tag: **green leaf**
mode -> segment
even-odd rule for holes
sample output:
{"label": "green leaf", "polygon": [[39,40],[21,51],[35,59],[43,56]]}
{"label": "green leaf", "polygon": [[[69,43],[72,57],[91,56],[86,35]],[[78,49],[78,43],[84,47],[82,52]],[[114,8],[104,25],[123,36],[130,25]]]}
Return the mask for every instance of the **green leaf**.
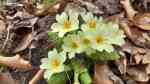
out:
{"label": "green leaf", "polygon": [[52,32],[48,32],[48,35],[50,39],[57,40],[58,38],[58,37],[57,33]]}
{"label": "green leaf", "polygon": [[54,4],[59,1],[61,0],[43,0],[44,6],[47,7]]}
{"label": "green leaf", "polygon": [[101,52],[97,51],[98,52],[91,54],[93,55],[89,55],[87,56],[94,60],[99,61],[105,61],[116,60],[120,58],[120,56],[115,52],[113,52],[109,53],[105,51]]}
{"label": "green leaf", "polygon": [[71,60],[72,66],[75,72],[80,73],[87,71],[86,70],[85,66],[83,64],[82,65],[80,61],[76,59],[73,59]]}
{"label": "green leaf", "polygon": [[[69,79],[68,76],[70,77],[69,75],[71,75],[71,73],[70,72],[62,72],[62,73],[53,74],[52,77],[48,80],[48,84],[66,84]],[[67,75],[68,75],[68,76]]]}
{"label": "green leaf", "polygon": [[57,33],[52,32],[48,32],[48,35],[51,40],[55,43],[55,48],[59,51],[61,51],[61,46],[63,42],[63,38],[59,38]]}
{"label": "green leaf", "polygon": [[87,70],[86,72],[81,73],[80,78],[81,84],[92,84],[92,79],[89,74]]}

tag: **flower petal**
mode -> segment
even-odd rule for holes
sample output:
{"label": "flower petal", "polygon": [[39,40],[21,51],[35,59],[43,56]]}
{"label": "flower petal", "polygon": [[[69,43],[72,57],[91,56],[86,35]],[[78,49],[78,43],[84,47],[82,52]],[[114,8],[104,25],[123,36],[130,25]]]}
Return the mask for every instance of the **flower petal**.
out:
{"label": "flower petal", "polygon": [[51,27],[53,33],[54,32],[59,32],[62,27],[61,26],[59,23],[53,23]]}
{"label": "flower petal", "polygon": [[44,78],[48,80],[50,79],[53,73],[54,72],[49,71],[51,70],[46,70],[44,74]]}
{"label": "flower petal", "polygon": [[40,65],[40,68],[43,69],[49,69],[50,68],[49,65],[50,64],[44,63]]}
{"label": "flower petal", "polygon": [[41,63],[48,63],[48,58],[42,58],[41,61]]}
{"label": "flower petal", "polygon": [[87,22],[93,19],[94,16],[93,15],[90,11],[89,13],[85,14],[87,15],[83,14],[81,15],[84,21]]}
{"label": "flower petal", "polygon": [[64,21],[68,19],[68,17],[66,13],[64,11],[62,14],[58,15],[56,15],[56,21],[59,21],[57,22],[63,24]]}
{"label": "flower petal", "polygon": [[53,50],[48,52],[48,59],[50,59],[55,56],[57,56],[57,51],[58,50],[54,49]]}
{"label": "flower petal", "polygon": [[61,51],[59,56],[61,56],[61,61],[64,62],[65,62],[66,58],[66,52],[63,51],[62,53]]}
{"label": "flower petal", "polygon": [[64,31],[60,31],[58,34],[58,35],[61,39],[65,34],[65,32]]}

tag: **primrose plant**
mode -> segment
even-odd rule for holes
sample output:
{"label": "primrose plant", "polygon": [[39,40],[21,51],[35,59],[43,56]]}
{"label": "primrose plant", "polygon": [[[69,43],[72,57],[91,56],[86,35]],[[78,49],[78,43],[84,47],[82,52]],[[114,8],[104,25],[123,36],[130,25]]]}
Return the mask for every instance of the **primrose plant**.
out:
{"label": "primrose plant", "polygon": [[[102,17],[98,17],[89,12],[83,14],[79,14],[75,12],[67,12],[69,13],[63,12],[63,13],[56,15],[56,23],[53,23],[51,27],[52,29],[53,30],[49,32],[50,34],[50,39],[51,37],[52,33],[56,36],[53,38],[57,38],[59,39],[55,39],[56,43],[56,45],[59,44],[59,46],[48,52],[48,58],[44,58],[42,59],[42,63],[40,67],[41,69],[45,69],[44,77],[49,80],[52,76],[53,74],[57,74],[65,71],[64,66],[66,66],[70,67],[70,70],[72,70],[76,72],[79,71],[74,69],[74,63],[73,66],[68,66],[72,64],[72,60],[76,59],[79,60],[78,57],[79,56],[89,56],[92,58],[94,58],[94,56],[92,57],[90,56],[92,55],[100,52],[101,54],[97,54],[95,55],[100,55],[96,57],[101,57],[101,56],[102,53],[105,59],[105,54],[108,53],[108,55],[113,52],[114,52],[114,48],[113,45],[120,46],[124,44],[124,40],[125,36],[122,30],[120,30],[118,24],[114,24],[110,22],[105,22]],[[112,58],[112,55],[110,55],[110,58]],[[58,40],[62,42],[57,42]],[[89,83],[84,83],[87,84],[91,84]],[[87,70],[85,71],[88,71],[88,67]],[[109,57],[106,58],[109,59]],[[75,79],[74,83],[76,81]],[[85,55],[80,55],[83,54]],[[104,51],[104,55],[103,53]]]}

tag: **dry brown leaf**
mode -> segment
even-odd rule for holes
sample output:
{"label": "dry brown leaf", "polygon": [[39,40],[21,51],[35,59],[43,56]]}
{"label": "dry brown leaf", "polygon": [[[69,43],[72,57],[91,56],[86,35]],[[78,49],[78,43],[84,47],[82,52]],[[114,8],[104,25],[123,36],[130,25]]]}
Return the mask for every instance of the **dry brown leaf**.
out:
{"label": "dry brown leaf", "polygon": [[135,11],[131,5],[130,0],[121,0],[121,2],[120,2],[123,6],[127,14],[127,16],[129,20],[133,20],[133,18],[137,12],[138,11]]}
{"label": "dry brown leaf", "polygon": [[150,64],[148,64],[145,68],[146,73],[149,74],[150,74]]}
{"label": "dry brown leaf", "polygon": [[133,59],[135,62],[135,64],[140,64],[141,60],[142,62],[143,55],[137,54],[136,53],[133,57]]}
{"label": "dry brown leaf", "polygon": [[19,52],[27,48],[31,43],[33,39],[33,37],[32,33],[30,33],[26,35],[20,43],[19,42],[16,48],[15,48],[13,52],[15,52],[13,53]]}
{"label": "dry brown leaf", "polygon": [[113,80],[112,82],[109,78],[109,73],[111,73],[107,65],[103,64],[96,64],[95,67],[94,81],[94,84],[113,84]]}
{"label": "dry brown leaf", "polygon": [[120,22],[124,17],[124,13],[119,13],[121,14],[116,14],[112,16],[110,16],[105,19],[107,21],[105,22],[110,22],[111,20],[111,22],[119,24]]}
{"label": "dry brown leaf", "polygon": [[149,84],[149,82],[140,82],[137,84]]}
{"label": "dry brown leaf", "polygon": [[0,33],[1,33],[6,30],[6,23],[5,25],[4,21],[0,20]]}
{"label": "dry brown leaf", "polygon": [[127,74],[133,79],[137,81],[143,82],[147,82],[149,80],[149,76],[148,75],[144,70],[134,67],[128,67],[127,70]]}
{"label": "dry brown leaf", "polygon": [[17,56],[10,57],[6,57],[0,56],[0,64],[5,65],[12,68],[23,69],[24,70],[28,70],[32,69],[32,66],[29,61],[27,61],[20,57],[20,55],[15,55]]}
{"label": "dry brown leaf", "polygon": [[98,6],[97,6],[94,4],[84,0],[74,0],[75,2],[79,2],[82,6],[86,6],[87,10],[93,13],[98,14],[103,14],[104,12],[100,10],[99,10]]}
{"label": "dry brown leaf", "polygon": [[61,0],[52,5],[49,5],[49,7],[40,9],[35,12],[35,15],[40,16],[44,16],[50,14],[50,15],[54,15],[58,12],[64,9],[65,5],[67,2],[68,1]]}
{"label": "dry brown leaf", "polygon": [[12,77],[10,73],[8,72],[4,72],[6,73],[0,73],[0,84],[18,84]]}
{"label": "dry brown leaf", "polygon": [[136,46],[144,48],[150,48],[150,44],[149,46],[150,43],[146,40],[148,39],[144,37],[143,34],[147,32],[141,30],[136,27],[129,27],[128,23],[126,22],[121,22],[120,24],[124,31],[128,39],[130,39],[132,43],[134,43]]}
{"label": "dry brown leaf", "polygon": [[125,10],[127,13],[128,19],[132,21],[135,26],[138,26],[136,27],[144,30],[150,30],[150,13],[139,14],[135,15],[135,14],[139,12],[135,11],[131,5],[130,0],[123,0],[125,1],[121,1],[121,3],[125,9]]}
{"label": "dry brown leaf", "polygon": [[144,48],[136,47],[137,46],[133,47],[132,53],[134,54],[132,55],[138,54],[142,54],[146,53],[146,50]]}
{"label": "dry brown leaf", "polygon": [[150,63],[150,49],[148,49],[147,48],[146,53],[143,58],[142,61],[143,65],[144,64]]}
{"label": "dry brown leaf", "polygon": [[122,49],[122,51],[126,52],[131,54],[134,46],[132,43],[127,40],[126,40],[125,44],[121,47]]}
{"label": "dry brown leaf", "polygon": [[119,70],[121,74],[125,74],[126,73],[127,63],[127,59],[125,58],[118,60],[115,61],[116,66],[117,64],[118,70]]}
{"label": "dry brown leaf", "polygon": [[130,80],[126,80],[126,84],[139,84],[134,80],[128,79]]}
{"label": "dry brown leaf", "polygon": [[141,29],[146,30],[150,30],[150,13],[143,13],[145,14],[140,14],[135,16],[133,21],[134,25]]}
{"label": "dry brown leaf", "polygon": [[136,64],[140,64],[143,59],[143,55],[147,53],[146,52],[145,48],[143,48],[137,47],[130,42],[129,41],[125,41],[127,42],[122,46],[122,50],[123,52],[127,52],[130,56],[130,58],[128,62],[130,62],[130,63],[135,65]]}
{"label": "dry brown leaf", "polygon": [[79,14],[87,12],[86,11],[86,9],[82,7],[78,4],[72,3],[68,3],[64,10],[66,12],[72,11],[75,12],[79,13]]}

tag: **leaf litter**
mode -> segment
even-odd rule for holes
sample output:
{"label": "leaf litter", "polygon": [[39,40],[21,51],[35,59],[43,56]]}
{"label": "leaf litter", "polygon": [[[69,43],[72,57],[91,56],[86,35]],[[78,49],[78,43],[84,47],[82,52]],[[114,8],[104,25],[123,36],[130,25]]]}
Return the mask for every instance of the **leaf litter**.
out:
{"label": "leaf litter", "polygon": [[[47,32],[51,30],[50,28],[51,24],[55,22],[55,15],[61,13],[62,11],[66,11],[73,10],[81,13],[87,11],[91,12],[98,16],[102,16],[108,21],[112,21],[116,23],[120,24],[120,26],[124,31],[126,35],[126,43],[121,47],[115,50],[121,53],[121,58],[115,61],[107,62],[109,63],[103,64],[95,63],[95,67],[93,71],[94,74],[93,79],[94,77],[93,83],[96,84],[149,84],[150,64],[150,12],[150,6],[149,8],[150,0],[103,0],[105,1],[99,0],[63,0],[51,6],[45,8],[39,9],[39,4],[42,5],[40,0],[27,0],[23,1],[17,0],[6,0],[6,2],[0,0],[4,2],[0,6],[2,6],[0,9],[0,52],[4,57],[0,60],[0,64],[8,67],[1,72],[0,73],[0,80],[4,84],[10,84],[6,81],[12,81],[11,84],[27,84],[32,81],[38,84],[48,84],[39,74],[39,67],[40,63],[39,62],[41,58],[45,57],[48,50],[51,49],[53,41],[49,39]],[[26,72],[29,75],[25,75]],[[33,80],[30,79],[33,78]],[[24,69],[22,70],[19,69]]]}

